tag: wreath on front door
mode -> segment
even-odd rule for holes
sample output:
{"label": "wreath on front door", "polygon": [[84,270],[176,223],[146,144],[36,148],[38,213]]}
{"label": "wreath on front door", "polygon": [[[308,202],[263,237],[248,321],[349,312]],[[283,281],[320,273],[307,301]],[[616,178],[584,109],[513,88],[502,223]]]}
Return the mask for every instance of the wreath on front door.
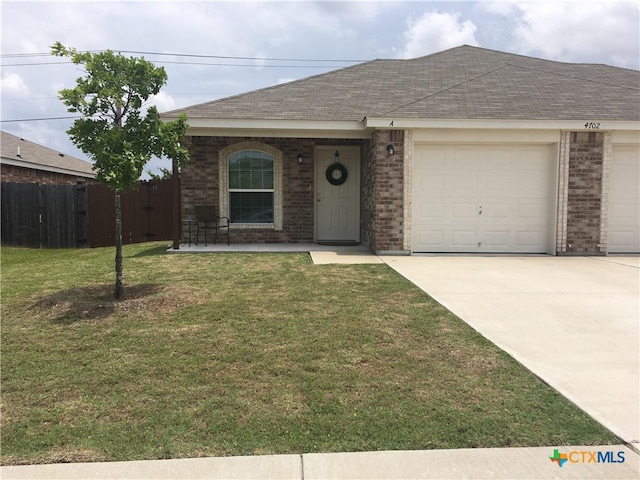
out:
{"label": "wreath on front door", "polygon": [[346,167],[340,163],[337,162],[332,164],[327,168],[326,173],[326,177],[327,181],[333,185],[337,186],[342,185],[346,181],[348,174]]}

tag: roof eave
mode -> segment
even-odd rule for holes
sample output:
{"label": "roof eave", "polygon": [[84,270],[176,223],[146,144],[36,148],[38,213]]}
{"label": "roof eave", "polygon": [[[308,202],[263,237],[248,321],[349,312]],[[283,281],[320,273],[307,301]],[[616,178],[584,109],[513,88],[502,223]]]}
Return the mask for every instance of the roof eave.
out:
{"label": "roof eave", "polygon": [[0,163],[2,164],[20,167],[35,170],[45,171],[55,173],[78,177],[89,178],[93,179],[96,178],[96,173],[92,172],[86,172],[68,169],[36,163],[6,157],[2,157]]}

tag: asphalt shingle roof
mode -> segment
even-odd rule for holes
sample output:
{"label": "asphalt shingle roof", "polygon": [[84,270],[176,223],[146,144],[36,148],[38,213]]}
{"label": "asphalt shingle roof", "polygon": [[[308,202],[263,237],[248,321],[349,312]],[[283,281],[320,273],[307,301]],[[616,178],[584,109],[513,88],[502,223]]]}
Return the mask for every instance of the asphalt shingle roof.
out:
{"label": "asphalt shingle roof", "polygon": [[24,165],[35,169],[41,169],[54,168],[68,171],[69,175],[78,175],[91,178],[95,177],[95,173],[92,168],[92,164],[83,160],[62,153],[41,145],[2,131],[0,144],[1,150],[1,158],[0,163],[4,163],[5,160],[11,160],[19,162]]}
{"label": "asphalt shingle roof", "polygon": [[296,81],[165,113],[168,118],[183,112],[190,118],[221,119],[326,120],[361,120],[365,117],[390,117],[417,119],[503,119],[540,120],[605,120],[640,121],[640,72],[601,64],[576,64],[557,62],[473,47],[465,45],[423,57],[405,60],[376,60]]}

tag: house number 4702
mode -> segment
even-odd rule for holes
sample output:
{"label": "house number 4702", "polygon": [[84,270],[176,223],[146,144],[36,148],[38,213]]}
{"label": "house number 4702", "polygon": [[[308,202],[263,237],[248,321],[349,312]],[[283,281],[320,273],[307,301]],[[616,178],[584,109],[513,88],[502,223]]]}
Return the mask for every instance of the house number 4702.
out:
{"label": "house number 4702", "polygon": [[599,129],[600,127],[600,123],[590,122],[588,122],[584,124],[585,129]]}

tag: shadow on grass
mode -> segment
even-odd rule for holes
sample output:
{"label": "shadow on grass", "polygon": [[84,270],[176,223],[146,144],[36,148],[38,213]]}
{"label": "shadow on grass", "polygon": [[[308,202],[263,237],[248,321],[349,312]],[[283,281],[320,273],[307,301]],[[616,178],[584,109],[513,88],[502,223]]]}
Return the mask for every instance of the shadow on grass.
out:
{"label": "shadow on grass", "polygon": [[139,258],[151,256],[165,255],[170,245],[168,241],[166,244],[158,245],[157,244],[142,251],[138,252],[135,254],[130,256],[130,258]]}
{"label": "shadow on grass", "polygon": [[102,284],[65,290],[45,297],[37,301],[32,308],[42,312],[55,324],[62,325],[69,325],[80,322],[89,322],[105,319],[117,313],[143,313],[150,308],[153,308],[154,296],[164,289],[161,285],[153,284],[146,284],[125,286],[125,299],[114,300],[114,284]]}

